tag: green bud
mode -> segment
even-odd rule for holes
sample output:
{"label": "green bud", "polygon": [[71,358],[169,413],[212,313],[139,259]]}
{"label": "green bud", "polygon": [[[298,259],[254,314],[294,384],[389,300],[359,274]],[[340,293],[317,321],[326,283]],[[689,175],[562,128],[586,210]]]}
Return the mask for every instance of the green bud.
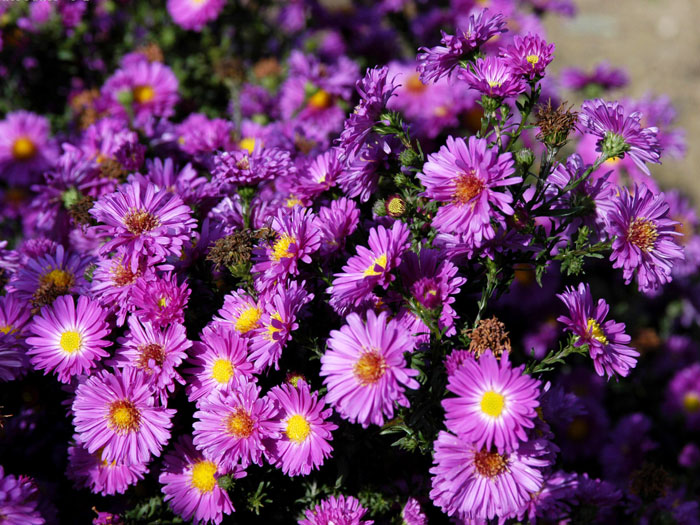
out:
{"label": "green bud", "polygon": [[228,492],[233,488],[235,484],[233,476],[229,474],[221,476],[217,479],[217,483],[219,487],[223,490]]}
{"label": "green bud", "polygon": [[409,181],[408,177],[404,173],[400,172],[394,175],[394,182],[398,187],[402,187],[406,185]]}
{"label": "green bud", "polygon": [[481,104],[483,108],[486,115],[494,114],[501,104],[501,102],[499,99],[493,98],[487,95],[482,95]]}
{"label": "green bud", "polygon": [[243,201],[247,203],[251,201],[256,191],[254,187],[247,186],[243,186],[238,188],[238,192],[239,196],[243,199]]}
{"label": "green bud", "polygon": [[120,104],[126,108],[130,108],[132,104],[134,99],[133,94],[131,90],[122,90],[117,93],[117,99]]}
{"label": "green bud", "polygon": [[81,194],[75,187],[71,187],[62,194],[61,197],[64,206],[67,210],[73,205],[81,198]]}
{"label": "green bud", "polygon": [[400,153],[399,158],[402,165],[408,167],[414,166],[419,159],[419,155],[412,149],[405,149]]}
{"label": "green bud", "polygon": [[603,138],[601,146],[602,152],[606,159],[617,158],[623,157],[625,152],[629,151],[630,145],[626,143],[624,137],[608,131]]}
{"label": "green bud", "polygon": [[373,207],[373,211],[376,215],[381,217],[386,215],[386,207],[385,202],[383,199],[379,199],[374,203]]}
{"label": "green bud", "polygon": [[527,148],[524,148],[516,153],[516,162],[521,165],[525,167],[525,169],[529,168],[534,162],[535,158],[533,151]]}

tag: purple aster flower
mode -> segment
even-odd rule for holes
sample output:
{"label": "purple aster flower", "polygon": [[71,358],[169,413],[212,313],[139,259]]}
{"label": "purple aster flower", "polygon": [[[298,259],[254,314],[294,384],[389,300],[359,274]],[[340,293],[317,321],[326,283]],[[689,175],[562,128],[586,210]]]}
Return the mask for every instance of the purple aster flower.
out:
{"label": "purple aster flower", "polygon": [[132,271],[131,266],[127,260],[124,248],[118,248],[116,254],[110,259],[104,259],[98,262],[93,274],[91,286],[91,292],[104,308],[108,308],[114,311],[117,317],[116,324],[121,327],[124,323],[127,315],[135,309],[131,301],[133,287],[137,280],[144,274],[149,281],[152,277],[145,264],[140,264],[136,271]]}
{"label": "purple aster flower", "polygon": [[305,510],[305,519],[299,520],[297,525],[371,525],[375,523],[371,520],[362,520],[367,511],[355,497],[341,495],[339,497],[331,496],[312,509]]}
{"label": "purple aster flower", "polygon": [[560,75],[561,84],[568,89],[577,90],[584,90],[593,84],[601,89],[606,90],[624,87],[628,84],[629,78],[623,69],[616,69],[606,62],[601,62],[590,74],[576,68],[563,68]]}
{"label": "purple aster flower", "polygon": [[[210,196],[215,193],[208,181],[206,177],[199,176],[197,172],[189,162],[179,170],[176,169],[172,159],[168,158],[163,161],[157,158],[152,161],[146,159],[146,165],[148,173],[146,180],[142,179],[144,188],[147,186],[149,181],[155,184],[158,190],[165,189],[171,193],[178,195],[188,205],[198,203],[203,197]],[[132,176],[128,182],[133,182]]]}
{"label": "purple aster flower", "polygon": [[375,134],[371,134],[357,151],[349,155],[345,160],[345,167],[338,175],[337,180],[340,187],[347,197],[358,197],[361,202],[367,202],[379,187],[380,169],[384,166],[387,159],[387,152],[384,147],[389,143],[388,140]]}
{"label": "purple aster flower", "polygon": [[219,316],[214,318],[215,322],[234,329],[238,334],[250,336],[253,332],[252,331],[260,327],[264,308],[262,303],[256,300],[252,297],[243,289],[239,289],[229,293],[224,299],[224,304],[218,313]]}
{"label": "purple aster flower", "polygon": [[546,67],[553,59],[554,44],[549,44],[537,34],[529,34],[522,38],[516,35],[513,40],[513,44],[501,50],[501,56],[505,58],[507,62],[513,71],[529,80],[535,80],[544,76]]}
{"label": "purple aster flower", "polygon": [[444,76],[451,74],[461,61],[469,58],[482,45],[494,36],[507,31],[505,17],[500,13],[492,14],[486,9],[469,16],[467,23],[463,26],[456,36],[442,32],[441,46],[430,48],[421,48],[417,56],[420,78],[424,83],[435,82]]}
{"label": "purple aster flower", "polygon": [[622,492],[611,483],[598,479],[591,479],[587,473],[579,474],[578,480],[578,484],[574,500],[581,506],[585,506],[593,512],[593,516],[587,516],[586,519],[593,523],[610,523],[615,522],[614,517],[615,508],[619,505],[622,499]]}
{"label": "purple aster flower", "polygon": [[465,362],[475,360],[475,355],[470,351],[462,349],[455,349],[444,359],[444,364],[448,377],[452,376],[455,372],[463,366]]}
{"label": "purple aster flower", "polygon": [[532,495],[530,502],[519,512],[517,518],[519,522],[524,522],[526,518],[531,523],[536,523],[538,516],[546,521],[551,520],[564,520],[569,516],[570,506],[574,499],[578,483],[578,475],[574,473],[569,473],[557,471],[546,475],[541,489]]}
{"label": "purple aster flower", "polygon": [[131,486],[139,482],[149,470],[145,463],[141,463],[130,465],[120,464],[103,460],[100,449],[91,454],[81,443],[77,442],[68,448],[68,467],[66,471],[66,476],[73,480],[76,488],[88,488],[92,493],[106,495],[123,494]]}
{"label": "purple aster flower", "polygon": [[493,56],[477,59],[470,69],[461,69],[459,73],[461,79],[468,83],[471,88],[479,92],[492,98],[499,99],[516,97],[525,91],[526,87],[522,79],[515,70],[512,69],[507,59]]}
{"label": "purple aster flower", "polygon": [[44,374],[54,371],[61,383],[69,383],[73,377],[87,372],[94,366],[96,361],[110,354],[102,348],[112,344],[106,339],[110,332],[106,320],[107,312],[87,296],[80,296],[76,305],[72,296],[60,296],[49,306],[43,307],[40,314],[34,318],[28,330],[36,337],[27,337],[27,343],[30,347],[27,353],[31,358],[32,365],[38,370],[44,370]]}
{"label": "purple aster flower", "polygon": [[199,31],[203,28],[206,23],[216,19],[223,8],[226,2],[225,0],[168,0],[167,5],[167,9],[174,22],[184,29]]}
{"label": "purple aster flower", "polygon": [[231,472],[222,469],[221,465],[211,459],[193,446],[191,436],[182,436],[175,444],[174,450],[165,455],[163,469],[158,480],[163,486],[162,491],[173,512],[185,520],[192,520],[195,525],[202,523],[210,523],[221,524],[224,514],[228,515],[235,511],[227,492],[218,485],[217,481],[219,477],[227,473],[237,480],[247,474],[238,466],[234,466]]}
{"label": "purple aster flower", "polygon": [[443,399],[442,405],[445,410],[445,424],[448,429],[469,442],[477,449],[485,448],[490,449],[494,444],[500,453],[513,451],[518,447],[518,442],[527,440],[526,430],[534,427],[535,410],[539,405],[539,381],[523,373],[524,365],[512,369],[506,352],[498,361],[491,352],[485,352],[478,360],[466,360],[449,378],[447,389],[459,397]]}
{"label": "purple aster flower", "polygon": [[170,438],[171,419],[176,410],[157,406],[147,377],[134,368],[127,368],[122,371],[116,369],[114,373],[103,371],[90,377],[76,389],[75,398],[73,402],[74,424],[79,440],[91,454],[101,450],[101,456],[104,461],[130,465],[146,463],[152,455],[159,456],[162,448]]}
{"label": "purple aster flower", "polygon": [[160,327],[173,323],[183,323],[185,310],[191,292],[186,281],[179,285],[175,273],[168,272],[159,277],[153,277],[143,276],[138,278],[131,289],[131,301],[135,315]]}
{"label": "purple aster flower", "polygon": [[191,209],[183,203],[182,199],[164,189],[157,190],[155,185],[151,184],[144,188],[138,183],[124,184],[115,192],[97,200],[90,212],[97,221],[104,223],[95,227],[96,231],[112,239],[100,248],[100,254],[104,256],[123,245],[133,273],[137,270],[140,259],[147,258],[150,263],[163,261],[169,255],[181,256],[183,244],[189,241],[196,222],[192,217]]}
{"label": "purple aster flower", "polygon": [[646,454],[659,446],[648,435],[652,427],[652,420],[641,413],[634,413],[621,418],[609,435],[606,445],[601,448],[599,456],[606,479],[619,484],[624,483],[632,472],[640,468],[646,458]]}
{"label": "purple aster flower", "polygon": [[599,299],[596,305],[594,306],[589,284],[579,283],[578,288],[568,287],[563,294],[556,295],[567,306],[568,315],[560,316],[557,320],[565,324],[568,330],[579,337],[573,345],[577,347],[585,344],[589,345],[589,354],[593,361],[596,372],[600,376],[606,375],[611,378],[615,373],[625,378],[631,369],[635,367],[639,353],[627,345],[631,340],[630,336],[625,333],[625,325],[612,320],[605,320],[609,312],[609,307],[604,299]]}
{"label": "purple aster flower", "polygon": [[665,155],[669,155],[680,160],[685,156],[687,148],[685,133],[684,129],[678,127],[674,127],[676,123],[677,113],[671,102],[670,98],[666,95],[658,96],[648,94],[637,101],[631,101],[632,109],[641,113],[643,125],[650,125],[658,128],[658,132],[657,136],[661,149]]}
{"label": "purple aster flower", "polygon": [[277,426],[277,432],[281,435],[280,439],[271,442],[269,448],[270,462],[280,468],[287,476],[308,475],[312,469],[318,469],[331,454],[333,449],[329,442],[333,439],[331,433],[338,426],[326,420],[333,414],[331,408],[324,410],[325,402],[324,398],[318,399],[318,392],[311,393],[307,382],[301,381],[295,386],[286,384],[273,388],[270,392],[270,397],[279,407]]}
{"label": "purple aster flower", "polygon": [[5,119],[0,122],[0,172],[2,178],[10,185],[28,185],[37,180],[42,172],[52,167],[58,157],[58,151],[55,144],[50,138],[50,128],[49,121],[44,117],[25,111],[16,111],[7,114]]}
{"label": "purple aster flower", "polygon": [[681,450],[678,456],[678,464],[683,467],[689,469],[693,469],[697,468],[700,463],[700,447],[694,443],[687,443]]}
{"label": "purple aster flower", "polygon": [[675,228],[681,235],[678,236],[677,241],[683,248],[685,258],[679,261],[675,261],[672,270],[673,277],[687,277],[695,273],[700,266],[700,220],[694,207],[689,200],[680,191],[673,189],[665,193],[665,197],[669,207],[668,216],[676,222]]}
{"label": "purple aster flower", "polygon": [[496,191],[497,187],[512,185],[521,181],[521,177],[511,177],[515,173],[513,157],[510,153],[498,154],[497,150],[488,147],[488,141],[471,136],[467,143],[461,138],[454,139],[450,136],[438,152],[429,156],[422,173],[417,176],[426,188],[424,195],[437,201],[448,203],[439,209],[432,223],[437,230],[447,233],[463,233],[467,235],[467,240],[477,247],[496,236],[491,221],[494,207],[507,217],[515,213],[510,204],[512,200],[510,193]]}
{"label": "purple aster flower", "polygon": [[344,167],[340,160],[341,151],[337,148],[331,148],[331,149],[315,157],[308,165],[305,169],[301,170],[292,188],[294,193],[306,198],[314,198],[320,195],[336,184],[336,180]]}
{"label": "purple aster flower", "polygon": [[344,251],[346,239],[355,231],[358,225],[360,212],[356,202],[345,197],[342,197],[331,202],[329,206],[319,208],[316,224],[321,236],[320,253],[322,259],[325,259],[329,255]]}
{"label": "purple aster flower", "polygon": [[414,498],[409,498],[402,510],[401,517],[404,525],[428,525],[428,521],[426,516],[422,511],[419,502]]}
{"label": "purple aster flower", "polygon": [[655,194],[643,186],[636,186],[633,195],[622,188],[615,202],[615,209],[609,214],[610,234],[617,236],[613,241],[610,259],[613,263],[613,268],[622,268],[625,283],[629,284],[635,274],[640,291],[651,291],[671,281],[671,276],[673,265],[684,258],[683,251],[674,238],[681,235],[675,228],[677,223],[668,217],[669,207],[665,200],[663,193]]}
{"label": "purple aster flower", "polygon": [[166,405],[168,394],[174,392],[175,382],[182,384],[186,383],[175,369],[187,356],[187,351],[193,344],[187,339],[184,324],[172,323],[164,328],[159,328],[146,321],[142,321],[135,316],[130,316],[128,322],[129,330],[126,335],[118,340],[120,346],[109,364],[120,368],[131,367],[136,368],[144,373],[148,378],[154,393],[159,393],[161,404]]}
{"label": "purple aster flower", "polygon": [[677,372],[670,382],[667,388],[666,399],[666,405],[671,413],[682,414],[685,416],[688,427],[693,430],[700,429],[700,363],[695,362]]}
{"label": "purple aster flower", "polygon": [[607,102],[601,99],[583,101],[578,118],[578,128],[583,133],[590,133],[598,138],[597,151],[601,152],[606,158],[624,158],[626,154],[644,174],[650,175],[647,162],[660,163],[660,147],[657,136],[658,131],[656,127],[643,128],[641,123],[642,115],[636,111],[626,116],[623,107],[617,102]]}
{"label": "purple aster flower", "polygon": [[310,263],[312,254],[319,250],[320,244],[320,233],[315,224],[316,215],[309,209],[295,206],[291,211],[280,209],[272,221],[270,228],[276,235],[276,240],[253,249],[254,264],[251,271],[263,274],[259,277],[271,285],[289,276],[299,274],[298,262]]}
{"label": "purple aster flower", "polygon": [[26,333],[26,328],[31,317],[31,313],[25,302],[20,301],[15,294],[0,296],[0,347],[3,353],[0,366],[0,380],[9,381],[17,377],[29,364],[26,354],[26,345],[25,341]]}
{"label": "purple aster flower", "polygon": [[218,118],[210,119],[205,115],[201,113],[191,113],[183,122],[178,125],[175,131],[177,138],[177,143],[181,150],[190,155],[197,156],[210,154],[217,150],[228,150],[234,148],[234,143],[232,139],[233,125],[231,122]]}
{"label": "purple aster flower", "polygon": [[291,282],[287,285],[279,283],[265,299],[263,313],[260,319],[260,327],[253,331],[249,347],[250,352],[249,358],[254,364],[256,373],[272,365],[278,370],[278,362],[282,352],[287,343],[291,338],[291,333],[298,328],[297,316],[303,306],[312,300],[314,296],[304,289],[304,283]]}
{"label": "purple aster flower", "polygon": [[11,381],[19,377],[26,367],[26,358],[23,348],[16,345],[10,338],[12,336],[4,336],[0,338],[0,381]]}
{"label": "purple aster flower", "polygon": [[410,246],[409,240],[410,232],[403,222],[396,220],[390,231],[381,226],[370,229],[368,245],[369,249],[362,246],[357,246],[357,255],[350,258],[342,269],[343,273],[336,274],[331,287],[327,290],[331,295],[331,303],[340,307],[354,304],[359,305],[378,284],[386,289],[395,278],[390,272],[400,264],[402,255]]}
{"label": "purple aster flower", "polygon": [[240,336],[238,331],[222,324],[213,324],[205,327],[201,335],[201,342],[194,342],[193,353],[190,362],[193,366],[185,371],[190,374],[187,384],[188,399],[199,404],[201,399],[207,398],[212,392],[232,390],[234,383],[244,379],[248,381],[254,381],[253,372],[253,364],[248,360],[246,339]]}
{"label": "purple aster flower", "polygon": [[251,185],[278,177],[292,177],[296,172],[296,168],[291,158],[289,151],[275,147],[264,148],[260,147],[255,147],[252,152],[247,150],[227,151],[217,154],[214,159],[213,178],[212,182],[223,191],[228,191],[232,186]]}
{"label": "purple aster flower", "polygon": [[3,467],[0,465],[0,515],[3,519],[3,523],[7,525],[43,525],[46,523],[44,519],[41,515],[37,507],[38,501],[37,502],[38,491],[31,479],[24,476],[16,477],[10,474],[6,474]]}
{"label": "purple aster flower", "polygon": [[393,418],[395,401],[401,406],[408,406],[409,402],[404,393],[404,387],[414,389],[420,386],[414,378],[419,371],[407,367],[404,353],[414,350],[415,342],[412,336],[400,327],[396,320],[389,320],[386,311],[377,315],[370,309],[364,322],[358,314],[352,313],[346,317],[346,324],[338,331],[333,329],[327,342],[328,349],[321,359],[321,374],[328,389],[327,400],[344,418],[360,424],[365,428],[372,424],[382,425],[386,419]]}
{"label": "purple aster flower", "polygon": [[199,409],[194,415],[196,420],[194,424],[194,444],[214,461],[226,469],[233,469],[238,462],[244,468],[253,463],[261,466],[264,449],[263,440],[267,438],[279,439],[274,418],[276,410],[269,398],[259,398],[260,387],[252,383],[240,381],[228,392],[217,391],[200,403]]}
{"label": "purple aster flower", "polygon": [[547,448],[548,443],[541,440],[524,443],[515,451],[503,454],[476,447],[471,442],[441,430],[435,443],[434,461],[435,465],[430,471],[433,476],[430,496],[435,505],[439,506],[448,516],[456,516],[463,521],[501,519],[513,517],[530,501],[531,494],[541,490],[543,483],[543,474],[541,469],[550,465],[550,461],[544,457],[542,447]]}

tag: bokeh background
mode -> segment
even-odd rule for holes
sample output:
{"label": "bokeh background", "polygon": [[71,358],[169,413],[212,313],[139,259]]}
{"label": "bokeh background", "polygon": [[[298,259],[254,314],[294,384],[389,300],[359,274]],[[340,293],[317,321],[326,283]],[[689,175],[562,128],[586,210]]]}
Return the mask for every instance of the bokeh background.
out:
{"label": "bokeh background", "polygon": [[614,95],[639,97],[649,92],[669,95],[678,113],[677,124],[687,131],[688,154],[684,160],[662,159],[663,165],[650,167],[664,187],[677,186],[689,193],[696,205],[700,204],[700,150],[697,146],[700,135],[700,32],[700,0],[577,0],[578,16],[573,19],[553,16],[545,19],[549,40],[556,44],[556,57],[550,68],[556,72],[565,67],[574,65],[589,70],[602,60],[608,60],[613,66],[624,68],[630,76],[629,86]]}

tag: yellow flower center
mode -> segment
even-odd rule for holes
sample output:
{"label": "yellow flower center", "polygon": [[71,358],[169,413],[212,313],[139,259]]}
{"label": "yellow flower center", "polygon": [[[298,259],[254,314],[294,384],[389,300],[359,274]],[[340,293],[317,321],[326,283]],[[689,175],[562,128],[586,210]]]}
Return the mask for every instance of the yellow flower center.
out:
{"label": "yellow flower center", "polygon": [[201,493],[207,493],[212,491],[215,487],[217,482],[215,476],[217,469],[216,464],[211,461],[205,460],[201,460],[192,465],[191,482],[192,487],[196,488]]}
{"label": "yellow flower center", "polygon": [[651,221],[643,217],[640,217],[631,222],[627,235],[627,240],[644,252],[649,252],[653,250],[658,236],[657,226]]}
{"label": "yellow flower center", "polygon": [[471,201],[475,198],[479,196],[485,187],[484,183],[473,171],[467,174],[461,174],[457,179],[455,183],[455,190],[453,198],[458,204],[465,204]]}
{"label": "yellow flower center", "polygon": [[82,340],[80,333],[75,331],[67,331],[62,333],[59,344],[63,350],[67,353],[71,354],[79,350],[81,346]]}
{"label": "yellow flower center", "polygon": [[140,412],[131,401],[125,399],[112,402],[109,409],[108,422],[111,429],[118,434],[123,434],[133,432],[138,430],[140,426]]}
{"label": "yellow flower center", "polygon": [[262,310],[256,306],[250,306],[241,312],[235,324],[235,328],[239,333],[244,334],[258,327],[258,322],[262,315]]}
{"label": "yellow flower center", "polygon": [[20,161],[26,161],[32,159],[37,153],[37,148],[31,139],[25,136],[23,136],[16,139],[12,147],[12,155],[15,160]]}
{"label": "yellow flower center", "polygon": [[695,392],[690,391],[685,394],[683,400],[683,406],[686,411],[690,413],[695,413],[700,411],[700,396]]}
{"label": "yellow flower center", "polygon": [[255,422],[248,412],[242,407],[238,407],[227,417],[226,425],[228,432],[236,438],[247,438],[253,433]]}
{"label": "yellow flower center", "polygon": [[621,161],[621,157],[618,157],[614,156],[609,158],[604,161],[604,164],[611,166],[613,166],[617,164]]}
{"label": "yellow flower center", "polygon": [[298,197],[294,196],[290,196],[286,201],[285,205],[289,208],[293,208],[293,207],[302,205],[303,204],[301,200]]}
{"label": "yellow flower center", "polygon": [[433,112],[435,116],[440,118],[445,117],[447,116],[449,112],[448,110],[449,110],[448,106],[442,105],[435,107],[434,111]]}
{"label": "yellow flower center", "polygon": [[239,147],[248,151],[249,154],[252,154],[255,148],[256,143],[256,139],[251,137],[244,137],[239,143]]}
{"label": "yellow flower center", "polygon": [[540,58],[538,55],[533,54],[526,56],[526,61],[532,65],[534,67],[539,62]]}
{"label": "yellow flower center", "polygon": [[412,93],[418,94],[423,92],[428,88],[420,79],[419,75],[416,72],[407,78],[406,83],[406,90]]}
{"label": "yellow flower center", "polygon": [[398,198],[393,198],[389,200],[387,205],[387,209],[392,216],[400,216],[404,214],[406,210],[406,204],[402,199]]}
{"label": "yellow flower center", "polygon": [[494,80],[491,80],[487,81],[488,85],[492,88],[497,87],[501,87],[502,83],[503,82],[492,81]]}
{"label": "yellow flower center", "polygon": [[0,332],[6,335],[12,332],[14,330],[13,329],[12,325],[8,325],[10,324],[6,325],[0,325]]}
{"label": "yellow flower center", "polygon": [[481,450],[474,455],[474,464],[476,471],[483,477],[494,478],[509,468],[506,457],[497,453],[485,450]]}
{"label": "yellow flower center", "polygon": [[587,420],[581,417],[577,417],[570,423],[567,429],[567,434],[569,438],[575,441],[582,441],[589,436],[589,425]]}
{"label": "yellow flower center", "polygon": [[282,329],[273,325],[271,321],[274,319],[282,323],[282,318],[279,312],[274,312],[270,317],[270,322],[267,327],[268,332],[267,337],[269,340],[273,340],[275,333],[280,331]]}
{"label": "yellow flower center", "polygon": [[41,276],[40,281],[41,285],[51,284],[59,288],[70,288],[74,282],[74,276],[70,273],[61,269],[54,269],[49,272]]}
{"label": "yellow flower center", "polygon": [[482,412],[489,416],[496,418],[502,414],[505,404],[505,398],[503,395],[493,391],[486,391],[483,396],[480,405]]}
{"label": "yellow flower center", "polygon": [[294,414],[287,422],[287,427],[285,433],[290,440],[300,444],[306,440],[311,431],[311,427],[305,417],[299,414]]}
{"label": "yellow flower center", "polygon": [[521,284],[527,286],[532,285],[535,281],[536,275],[534,267],[528,264],[522,263],[518,263],[513,266],[515,280]]}
{"label": "yellow flower center", "polygon": [[272,250],[272,260],[278,261],[283,258],[289,258],[294,255],[288,252],[291,245],[297,242],[295,238],[286,234],[282,234],[281,236],[275,243]]}
{"label": "yellow flower center", "polygon": [[363,353],[362,355],[354,365],[353,372],[356,377],[362,386],[377,383],[386,372],[387,366],[386,362],[382,354],[376,350],[371,350]]}
{"label": "yellow flower center", "polygon": [[234,367],[231,361],[227,359],[220,358],[215,361],[213,366],[211,375],[214,380],[221,384],[224,384],[229,382],[234,373]]}
{"label": "yellow flower center", "polygon": [[601,326],[595,319],[589,318],[587,322],[587,331],[591,337],[599,342],[604,345],[607,345],[609,341],[608,340]]}
{"label": "yellow flower center", "polygon": [[144,104],[149,102],[153,100],[155,96],[155,91],[152,86],[146,85],[141,85],[139,86],[135,86],[132,90],[132,94],[135,101],[140,104]]}
{"label": "yellow flower center", "polygon": [[310,106],[316,109],[324,109],[328,108],[332,105],[333,101],[332,97],[329,93],[324,90],[319,90],[310,97],[308,102]]}
{"label": "yellow flower center", "polygon": [[[364,272],[363,276],[375,276],[379,275],[386,269],[387,265],[387,254],[383,254],[376,258],[375,258],[368,268]],[[377,271],[375,268],[378,266],[381,267],[381,271]]]}

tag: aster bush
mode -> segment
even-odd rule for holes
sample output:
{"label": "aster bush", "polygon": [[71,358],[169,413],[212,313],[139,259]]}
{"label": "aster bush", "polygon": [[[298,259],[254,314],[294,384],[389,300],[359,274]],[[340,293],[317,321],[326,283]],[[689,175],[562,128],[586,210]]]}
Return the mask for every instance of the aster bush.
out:
{"label": "aster bush", "polygon": [[319,525],[480,523],[700,523],[700,445],[700,219],[688,197],[654,179],[654,164],[685,155],[685,140],[668,97],[650,94],[638,100],[619,96],[628,75],[604,61],[590,73],[572,66],[552,74],[556,51],[540,23],[545,16],[575,16],[572,0],[410,1],[361,2],[170,0],[157,3],[98,0],[91,2],[0,2],[0,464],[0,523],[195,524],[247,523]]}

